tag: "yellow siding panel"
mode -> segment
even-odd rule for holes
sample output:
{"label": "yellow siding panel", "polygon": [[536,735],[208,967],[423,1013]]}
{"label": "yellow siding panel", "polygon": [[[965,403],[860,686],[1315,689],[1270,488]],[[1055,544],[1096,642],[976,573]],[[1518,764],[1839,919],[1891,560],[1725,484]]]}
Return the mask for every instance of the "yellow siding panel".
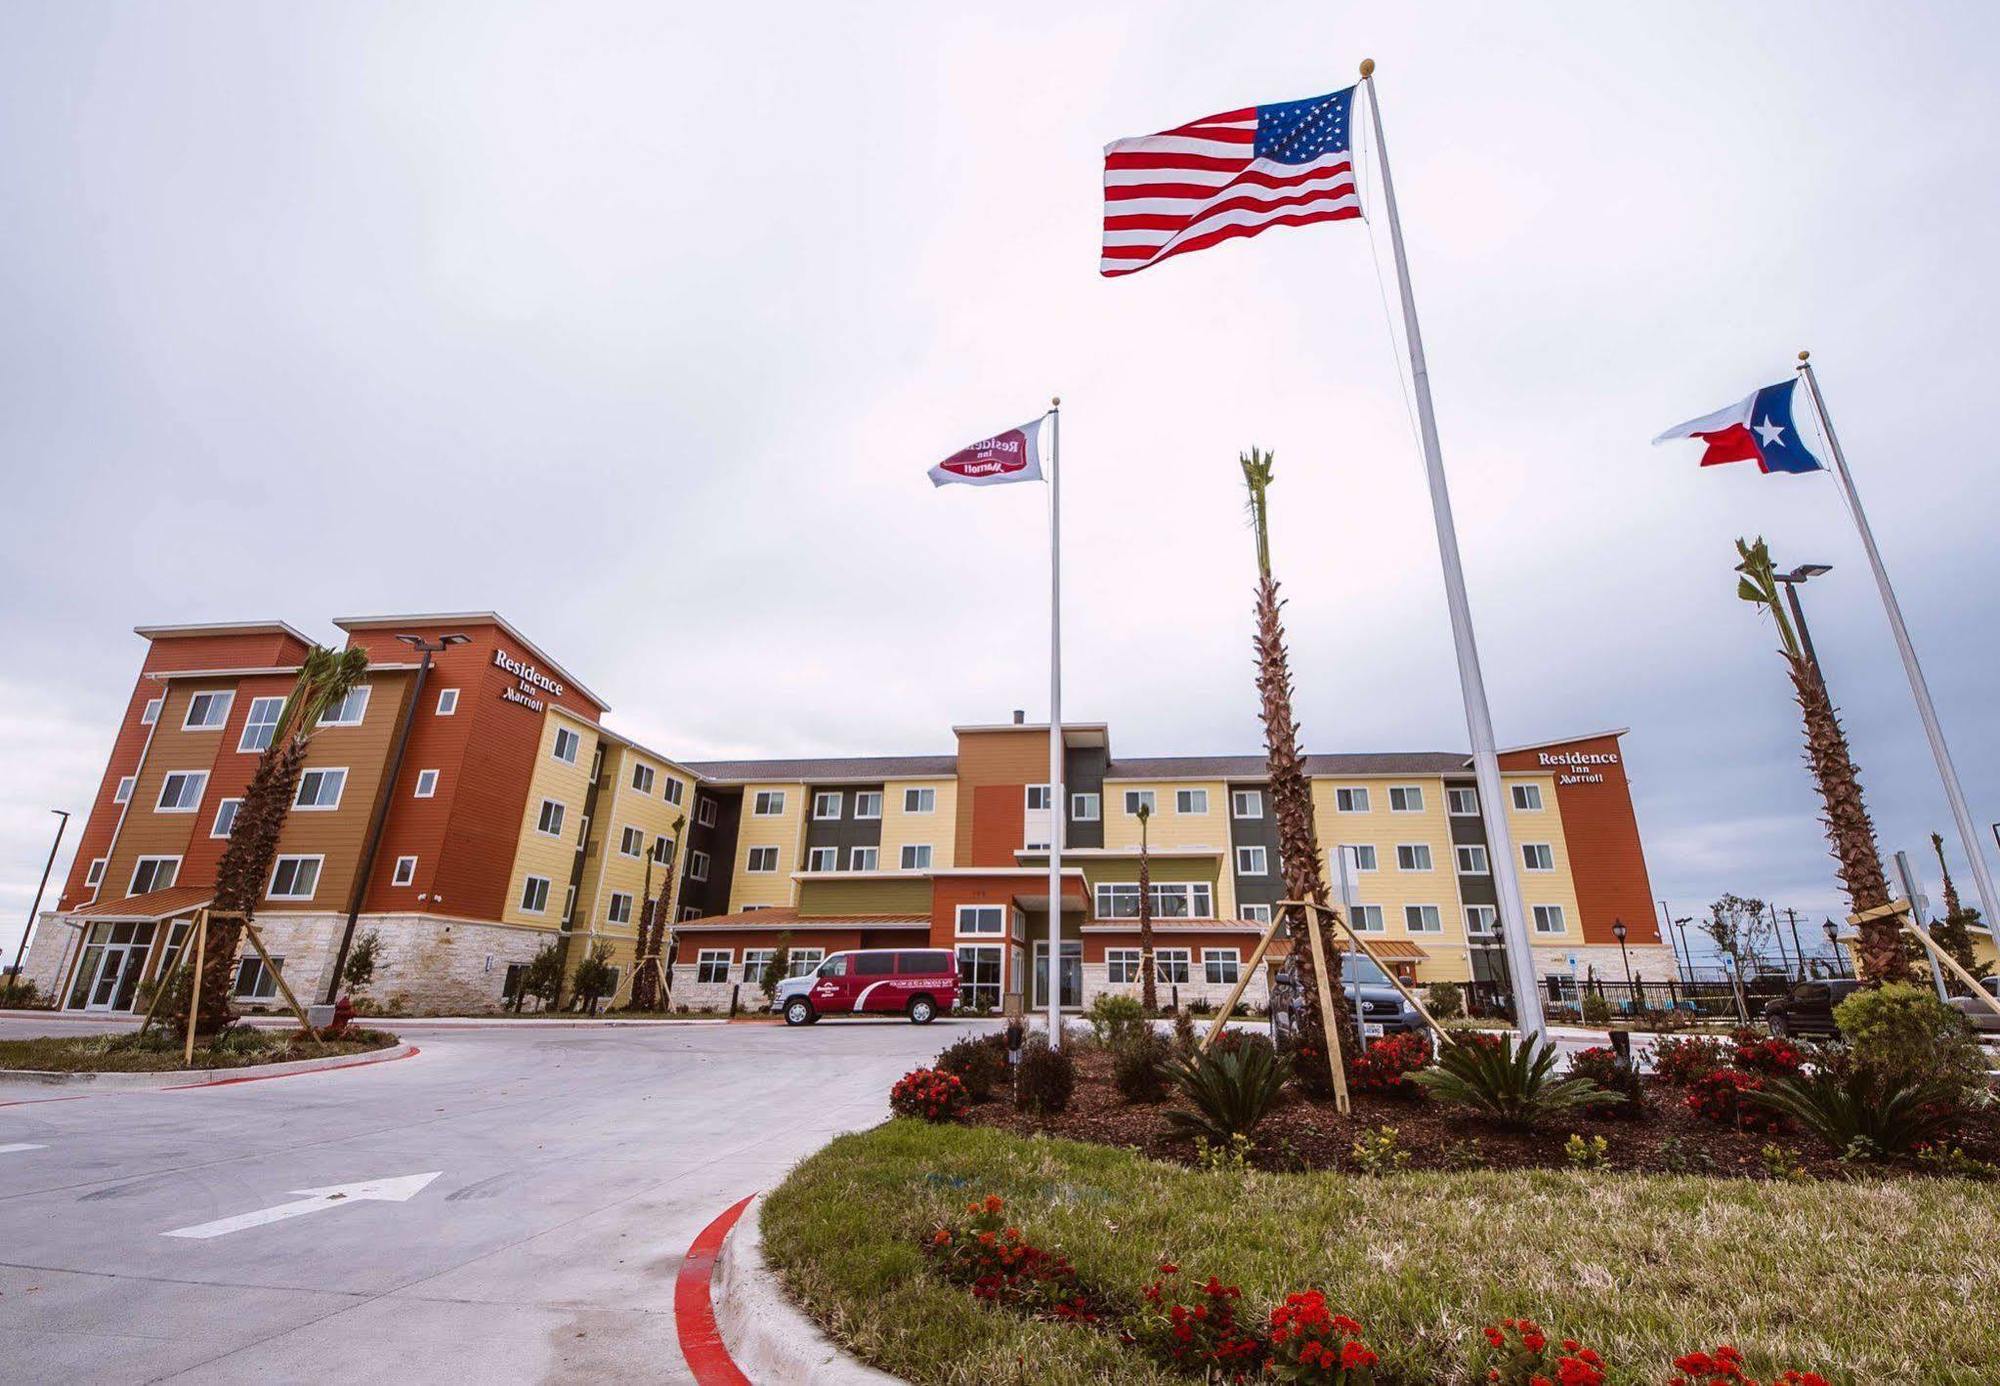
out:
{"label": "yellow siding panel", "polygon": [[[1432,956],[1422,976],[1453,976],[1447,968],[1466,968],[1464,923],[1442,777],[1407,776],[1316,778],[1312,783],[1316,828],[1331,888],[1339,888],[1333,853],[1341,845],[1374,846],[1378,869],[1360,872],[1354,878],[1360,903],[1382,906],[1384,929],[1374,937],[1414,941]],[[1438,909],[1441,932],[1412,932],[1406,925],[1405,906],[1430,904]],[[1428,846],[1432,867],[1427,873],[1398,870],[1397,848],[1403,844]],[[1423,792],[1421,812],[1392,812],[1389,791],[1392,786],[1415,786]],[[1336,812],[1338,788],[1366,786],[1370,803],[1367,812]]]}
{"label": "yellow siding panel", "polygon": [[[899,870],[902,847],[907,844],[929,844],[932,848],[932,870],[955,866],[954,853],[956,833],[956,780],[936,779],[892,781],[885,784],[879,865],[884,870]],[[935,790],[935,810],[928,814],[911,814],[904,811],[905,789],[927,788]]]}
{"label": "yellow siding panel", "polygon": [[[502,922],[554,930],[562,927],[563,905],[581,833],[592,765],[599,742],[597,732],[586,723],[568,716],[559,706],[549,704],[526,801]],[[521,910],[524,883],[529,875],[543,876],[550,880],[547,908],[538,915]],[[552,751],[558,728],[567,727],[577,732],[582,741],[574,766],[556,759]],[[540,808],[546,798],[565,805],[561,835],[553,836],[539,832]]]}
{"label": "yellow siding panel", "polygon": [[[753,906],[782,906],[794,903],[794,885],[790,873],[802,867],[808,793],[804,783],[745,784],[735,860],[731,863],[732,881],[729,909],[732,913]],[[769,873],[750,874],[747,869],[750,851],[760,846],[777,848],[777,869]],[[782,812],[761,816],[754,813],[757,796],[763,792],[784,795]]]}

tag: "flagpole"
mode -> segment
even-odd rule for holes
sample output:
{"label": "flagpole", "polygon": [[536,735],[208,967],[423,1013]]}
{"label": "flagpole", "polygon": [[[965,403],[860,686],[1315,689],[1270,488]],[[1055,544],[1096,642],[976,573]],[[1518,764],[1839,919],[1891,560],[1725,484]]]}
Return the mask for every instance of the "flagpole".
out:
{"label": "flagpole", "polygon": [[1049,854],[1049,921],[1048,1006],[1049,1044],[1055,1049],[1061,1048],[1062,1028],[1060,1015],[1061,937],[1061,864],[1065,820],[1063,786],[1064,742],[1061,711],[1060,536],[1060,397],[1054,397],[1051,404],[1050,497],[1050,575],[1051,579],[1050,658],[1049,797],[1050,831]]}
{"label": "flagpole", "polygon": [[1368,93],[1372,127],[1396,269],[1429,489],[1431,496],[1483,823],[1491,854],[1501,930],[1523,1044],[1538,1044],[1548,1038],[1527,928],[1526,908],[1517,873],[1519,868],[1507,820],[1494,733],[1476,645],[1446,478],[1444,473],[1426,365],[1379,110],[1372,79],[1374,61],[1363,61],[1359,72]]}
{"label": "flagpole", "polygon": [[1805,379],[1840,482],[1874,575],[1931,750],[1980,895],[1983,914],[1990,926],[2000,919],[2000,902],[1996,902],[1995,888],[1921,668],[1891,584],[1806,351],[1801,350],[1797,372]]}

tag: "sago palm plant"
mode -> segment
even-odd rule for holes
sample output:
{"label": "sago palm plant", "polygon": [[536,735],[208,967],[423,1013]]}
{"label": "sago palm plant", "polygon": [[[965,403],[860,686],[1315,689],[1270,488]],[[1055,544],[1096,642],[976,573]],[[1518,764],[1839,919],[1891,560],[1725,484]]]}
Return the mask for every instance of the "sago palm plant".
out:
{"label": "sago palm plant", "polygon": [[1440,1100],[1468,1107],[1506,1125],[1525,1130],[1545,1120],[1573,1110],[1622,1102],[1625,1098],[1584,1077],[1554,1078],[1557,1050],[1552,1042],[1515,1044],[1511,1036],[1502,1036],[1495,1042],[1483,1040],[1449,1045],[1439,1054],[1435,1067],[1412,1076],[1414,1081]]}
{"label": "sago palm plant", "polygon": [[1228,1050],[1201,1052],[1167,1061],[1159,1069],[1191,1104],[1194,1110],[1170,1109],[1166,1115],[1171,1124],[1219,1146],[1227,1146],[1235,1136],[1248,1137],[1277,1101],[1291,1065],[1267,1043],[1249,1041]]}
{"label": "sago palm plant", "polygon": [[1945,1083],[1907,1080],[1856,1064],[1841,1072],[1826,1067],[1810,1074],[1771,1078],[1763,1090],[1743,1094],[1751,1101],[1793,1119],[1845,1158],[1879,1160],[1904,1154],[1938,1135],[1960,1115],[1957,1092]]}

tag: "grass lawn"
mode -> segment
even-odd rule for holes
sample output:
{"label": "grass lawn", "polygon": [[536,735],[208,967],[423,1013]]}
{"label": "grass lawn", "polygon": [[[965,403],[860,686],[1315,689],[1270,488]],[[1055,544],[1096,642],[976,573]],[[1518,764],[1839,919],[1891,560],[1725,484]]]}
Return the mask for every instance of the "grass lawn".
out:
{"label": "grass lawn", "polygon": [[1473,1383],[1470,1360],[1479,1326],[1507,1315],[1528,1316],[1600,1350],[1620,1386],[1662,1386],[1676,1354],[1732,1341],[1748,1355],[1750,1374],[1764,1380],[1785,1366],[1817,1370],[1836,1383],[1990,1384],[2000,1379],[2000,1254],[1990,1185],[1923,1179],[1794,1184],[1672,1176],[1535,1171],[1400,1174],[1377,1178],[1333,1174],[1204,1173],[1108,1147],[902,1120],[840,1139],[803,1163],[767,1201],[765,1251],[797,1299],[860,1357],[916,1383],[1167,1381],[1102,1330],[1040,1322],[985,1307],[932,1274],[917,1244],[936,1219],[958,1216],[967,1200],[998,1192],[1030,1241],[1065,1249],[1098,1292],[1131,1302],[1162,1257],[1180,1263],[1185,1281],[1213,1274],[1242,1287],[1246,1309],[1259,1317],[1283,1293],[1316,1286],[1363,1324],[1391,1383]]}
{"label": "grass lawn", "polygon": [[[64,1072],[169,1072],[190,1068],[183,1060],[184,1045],[155,1032],[142,1039],[132,1032],[101,1036],[49,1037],[0,1041],[0,1069]],[[340,1040],[314,1044],[292,1030],[270,1030],[239,1027],[230,1031],[221,1046],[196,1043],[191,1067],[196,1069],[226,1069],[315,1058],[362,1054],[394,1046],[399,1037],[382,1031],[351,1029]]]}

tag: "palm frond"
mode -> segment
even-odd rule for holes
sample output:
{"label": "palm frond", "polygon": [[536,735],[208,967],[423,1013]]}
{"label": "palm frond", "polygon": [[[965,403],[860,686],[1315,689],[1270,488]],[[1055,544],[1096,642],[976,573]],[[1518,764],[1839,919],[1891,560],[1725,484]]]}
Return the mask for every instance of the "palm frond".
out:
{"label": "palm frond", "polygon": [[1411,1077],[1438,1099],[1470,1108],[1505,1124],[1525,1130],[1563,1112],[1624,1101],[1623,1095],[1605,1090],[1592,1080],[1581,1078],[1551,1079],[1558,1054],[1553,1043],[1515,1045],[1511,1036],[1502,1036],[1498,1044],[1472,1043],[1453,1045],[1441,1052],[1434,1067]]}
{"label": "palm frond", "polygon": [[1260,577],[1269,578],[1271,571],[1268,537],[1268,490],[1273,481],[1275,457],[1273,453],[1253,447],[1247,454],[1240,454],[1239,459],[1248,492],[1247,507],[1256,540]]}

